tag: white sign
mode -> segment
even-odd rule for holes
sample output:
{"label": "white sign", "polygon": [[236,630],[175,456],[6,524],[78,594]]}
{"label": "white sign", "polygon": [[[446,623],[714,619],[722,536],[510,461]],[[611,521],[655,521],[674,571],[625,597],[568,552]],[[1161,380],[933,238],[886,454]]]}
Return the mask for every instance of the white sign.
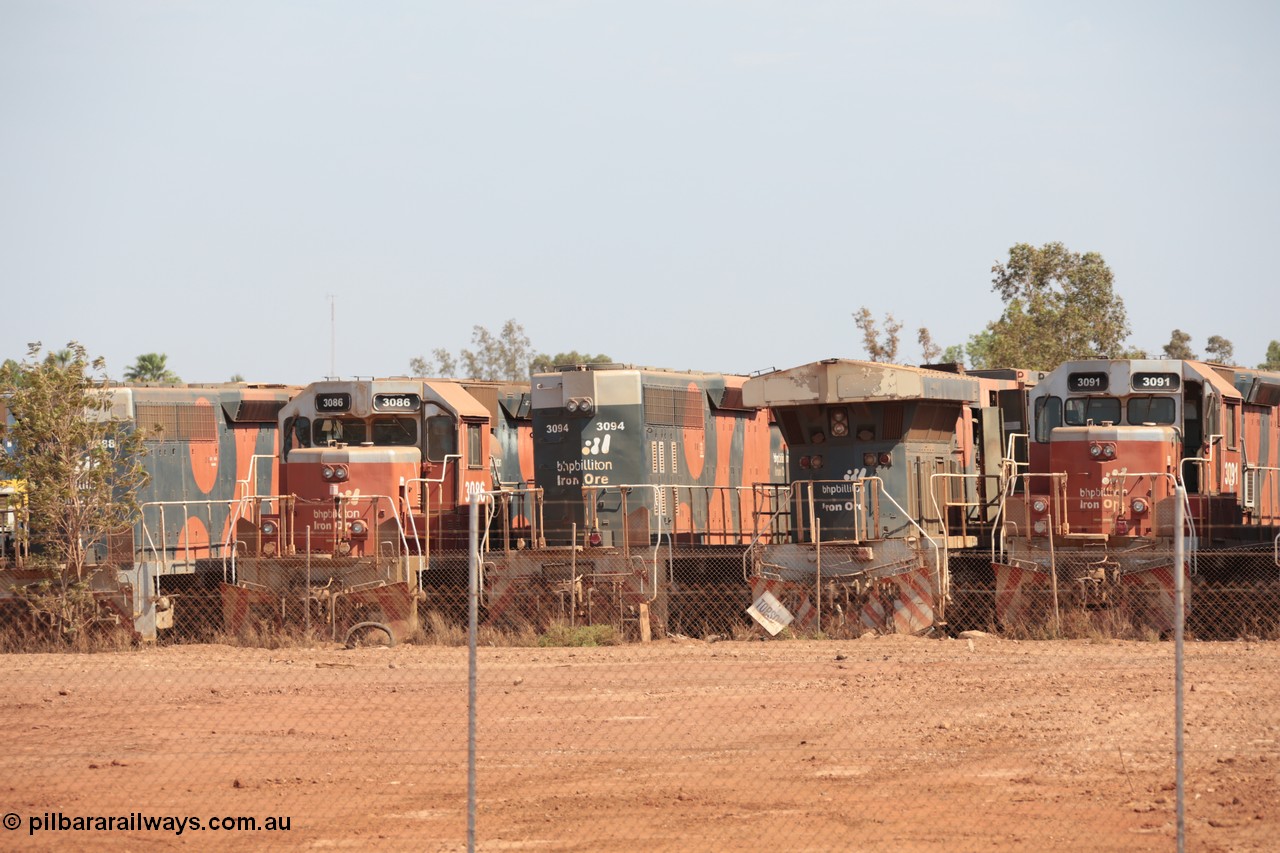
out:
{"label": "white sign", "polygon": [[770,592],[766,591],[746,610],[759,624],[774,637],[792,622],[794,617],[781,602]]}

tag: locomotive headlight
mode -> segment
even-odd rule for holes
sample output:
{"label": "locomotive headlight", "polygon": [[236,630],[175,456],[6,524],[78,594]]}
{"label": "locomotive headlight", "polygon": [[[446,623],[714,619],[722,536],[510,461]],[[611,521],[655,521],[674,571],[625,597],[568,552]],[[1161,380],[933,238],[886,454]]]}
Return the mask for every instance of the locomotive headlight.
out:
{"label": "locomotive headlight", "polygon": [[835,409],[831,411],[830,422],[830,431],[833,436],[838,437],[842,437],[848,434],[848,415],[843,409]]}
{"label": "locomotive headlight", "polygon": [[1096,444],[1091,444],[1089,451],[1091,456],[1095,458],[1099,458],[1102,454],[1102,449],[1100,445]]}
{"label": "locomotive headlight", "polygon": [[810,466],[814,469],[819,469],[823,467],[824,458],[820,455],[813,455],[810,460]]}
{"label": "locomotive headlight", "polygon": [[1134,514],[1141,514],[1146,512],[1148,508],[1148,503],[1143,499],[1139,498],[1132,501],[1131,506]]}
{"label": "locomotive headlight", "polygon": [[334,470],[332,466],[326,465],[322,467],[322,477],[327,480],[332,480],[334,476]]}
{"label": "locomotive headlight", "polygon": [[346,466],[339,465],[333,467],[333,479],[337,481],[343,481],[347,479],[349,475],[348,470]]}
{"label": "locomotive headlight", "polygon": [[350,529],[353,536],[363,536],[367,531],[367,526],[363,520],[356,520],[352,522]]}
{"label": "locomotive headlight", "polygon": [[874,452],[864,453],[863,460],[864,466],[869,467],[875,466],[877,460],[877,456]]}
{"label": "locomotive headlight", "polygon": [[585,414],[591,412],[593,408],[593,401],[589,398],[583,398],[579,403],[579,411]]}
{"label": "locomotive headlight", "polygon": [[1107,444],[1102,447],[1103,456],[1109,459],[1113,458],[1115,455],[1115,445]]}
{"label": "locomotive headlight", "polygon": [[269,536],[274,536],[276,532],[276,524],[272,521],[264,521],[261,527],[262,534]]}
{"label": "locomotive headlight", "polygon": [[575,398],[571,398],[568,402],[566,406],[567,411],[571,413],[577,412],[578,408],[578,400]]}
{"label": "locomotive headlight", "polygon": [[1046,512],[1048,508],[1047,501],[1043,498],[1037,498],[1032,503],[1032,508],[1035,513],[1042,514]]}

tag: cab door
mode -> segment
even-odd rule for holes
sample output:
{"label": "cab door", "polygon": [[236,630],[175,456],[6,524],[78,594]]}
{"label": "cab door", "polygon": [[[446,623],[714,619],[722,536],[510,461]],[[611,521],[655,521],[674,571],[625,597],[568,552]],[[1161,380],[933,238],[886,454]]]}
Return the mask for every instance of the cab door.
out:
{"label": "cab door", "polygon": [[433,405],[428,405],[425,417],[423,477],[425,481],[423,510],[432,515],[456,509],[460,480],[458,473],[460,457],[458,447],[459,423],[453,416]]}

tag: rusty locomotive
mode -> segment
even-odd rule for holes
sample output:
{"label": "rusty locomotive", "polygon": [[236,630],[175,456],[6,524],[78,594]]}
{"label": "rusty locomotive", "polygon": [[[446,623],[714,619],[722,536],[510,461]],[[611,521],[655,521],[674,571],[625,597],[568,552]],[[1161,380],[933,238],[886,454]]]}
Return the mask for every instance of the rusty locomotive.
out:
{"label": "rusty locomotive", "polygon": [[[1174,618],[1176,571],[1182,571],[1188,599],[1192,590],[1251,574],[1259,577],[1272,573],[1280,503],[1280,374],[1191,361],[1165,360],[1083,360],[1063,363],[1033,390],[1028,462],[1009,478],[995,563],[997,619],[1007,626],[1059,618],[1063,609],[1110,612],[1134,625],[1167,632]],[[1177,569],[1173,552],[1176,486],[1184,486],[1188,562]]]}
{"label": "rusty locomotive", "polygon": [[723,593],[726,583],[739,582],[740,551],[751,541],[785,475],[785,449],[766,409],[743,402],[744,376],[610,365],[574,365],[532,377],[534,479],[543,508],[544,547],[511,551],[493,557],[485,575],[489,617],[608,621],[646,636],[670,630],[701,632],[725,619]]}
{"label": "rusty locomotive", "polygon": [[232,574],[221,587],[227,629],[240,634],[259,617],[299,606],[338,633],[367,622],[397,638],[412,632],[417,624],[417,603],[431,598],[434,606],[457,609],[465,606],[468,496],[479,493],[499,495],[497,528],[512,542],[539,537],[534,492],[527,486],[532,462],[528,386],[475,380],[394,378],[361,380],[327,380],[309,385],[280,410],[280,490],[256,500],[252,511],[239,521]]}
{"label": "rusty locomotive", "polygon": [[752,543],[743,560],[755,597],[770,593],[769,607],[802,627],[828,631],[878,631],[919,633],[940,627],[946,622],[953,568],[973,565],[979,551],[989,545],[1010,459],[1011,437],[1024,429],[1027,393],[1040,374],[1016,369],[963,373],[953,365],[944,370],[832,359],[758,376],[745,383],[744,396],[748,404],[770,407],[779,423],[790,452],[788,500],[779,506],[777,519],[786,523]]}
{"label": "rusty locomotive", "polygon": [[[175,610],[198,595],[207,579],[221,575],[233,546],[235,521],[253,495],[277,493],[277,413],[297,389],[288,386],[231,383],[223,384],[172,386],[123,385],[104,388],[110,403],[107,415],[142,433],[142,465],[149,477],[136,496],[141,514],[131,533],[90,545],[90,563],[100,567],[90,580],[103,619],[129,627],[138,638],[153,640],[173,623]],[[30,565],[26,555],[11,542],[0,565],[0,588],[12,601],[13,589],[40,582],[44,574]],[[14,484],[10,484],[5,514],[6,525],[20,523]]]}
{"label": "rusty locomotive", "polygon": [[1280,375],[1210,364],[1159,360],[1070,362],[1047,374],[1019,370],[969,371],[831,359],[750,377],[613,365],[573,365],[534,375],[528,384],[446,379],[325,380],[303,388],[240,385],[115,389],[113,413],[146,430],[146,465],[152,474],[132,543],[102,543],[104,593],[140,636],[153,639],[188,595],[219,590],[222,626],[236,633],[291,617],[325,626],[336,638],[362,627],[406,637],[433,611],[455,622],[465,610],[468,580],[467,524],[471,494],[489,495],[482,546],[482,604],[488,625],[608,622],[634,637],[731,631],[751,614],[760,625],[829,633],[922,632],[957,626],[1024,623],[1065,607],[1122,612],[1133,623],[1167,627],[1172,600],[1171,505],[1176,484],[1186,485],[1194,556],[1186,571],[1202,584],[1231,579],[1228,564],[1207,551],[1226,546],[1270,553],[1280,514]]}

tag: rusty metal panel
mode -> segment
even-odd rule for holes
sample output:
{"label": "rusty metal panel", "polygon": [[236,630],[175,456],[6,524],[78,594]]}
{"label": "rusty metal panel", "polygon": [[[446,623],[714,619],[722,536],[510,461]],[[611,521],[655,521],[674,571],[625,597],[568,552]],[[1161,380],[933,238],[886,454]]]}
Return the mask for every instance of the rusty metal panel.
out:
{"label": "rusty metal panel", "polygon": [[848,360],[831,359],[748,379],[743,388],[744,405],[755,407],[851,402],[879,402],[896,399],[916,400],[925,399],[970,402],[977,401],[980,391],[978,383],[969,377],[906,366]]}

